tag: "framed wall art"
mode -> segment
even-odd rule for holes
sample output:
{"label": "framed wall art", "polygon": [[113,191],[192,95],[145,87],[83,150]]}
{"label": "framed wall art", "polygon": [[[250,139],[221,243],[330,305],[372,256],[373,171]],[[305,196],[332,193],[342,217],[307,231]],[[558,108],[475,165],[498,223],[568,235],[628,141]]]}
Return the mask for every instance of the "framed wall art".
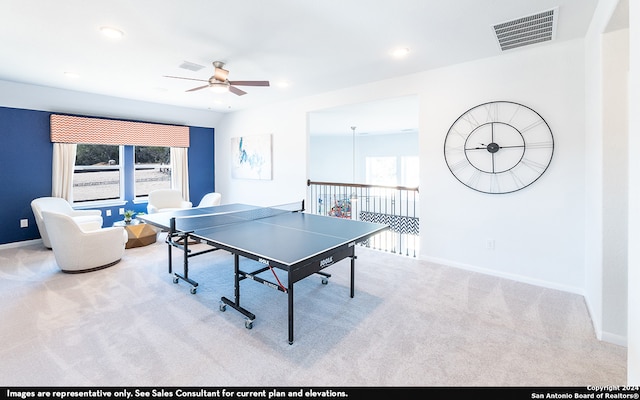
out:
{"label": "framed wall art", "polygon": [[247,179],[268,180],[272,180],[272,134],[262,135],[244,136],[231,138],[231,170],[232,178],[237,179]]}

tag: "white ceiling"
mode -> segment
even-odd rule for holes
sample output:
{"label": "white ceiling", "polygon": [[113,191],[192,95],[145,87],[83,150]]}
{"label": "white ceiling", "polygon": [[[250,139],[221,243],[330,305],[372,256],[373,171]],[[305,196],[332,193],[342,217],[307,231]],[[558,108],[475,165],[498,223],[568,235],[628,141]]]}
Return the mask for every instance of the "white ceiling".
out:
{"label": "white ceiling", "polygon": [[[0,5],[0,80],[27,83],[138,100],[223,112],[320,93],[481,58],[495,56],[501,53],[492,29],[495,24],[558,7],[558,23],[555,41],[570,40],[584,36],[598,0],[224,0],[57,0],[1,0]],[[271,87],[241,87],[248,95],[214,94],[208,90],[186,93],[187,89],[200,86],[199,82],[166,78],[162,75],[174,75],[207,80],[213,73],[212,63],[215,59],[226,62],[230,80],[270,80]],[[98,30],[105,24],[125,31],[125,37],[117,41],[106,39]],[[403,59],[393,59],[388,53],[398,46],[411,48],[411,53]],[[186,60],[206,67],[197,73],[179,67]],[[79,77],[71,79],[63,75],[67,71],[77,73]],[[277,85],[282,79],[291,83],[287,89]]]}

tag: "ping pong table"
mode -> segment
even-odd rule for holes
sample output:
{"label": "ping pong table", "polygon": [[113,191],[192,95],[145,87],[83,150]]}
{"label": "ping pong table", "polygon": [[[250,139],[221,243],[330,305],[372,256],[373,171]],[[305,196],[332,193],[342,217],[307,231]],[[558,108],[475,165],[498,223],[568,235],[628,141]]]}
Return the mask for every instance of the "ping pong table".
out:
{"label": "ping pong table", "polygon": [[[246,278],[288,294],[288,340],[291,345],[294,340],[294,283],[314,274],[322,275],[322,283],[326,284],[331,275],[323,272],[324,269],[346,258],[351,258],[350,296],[354,298],[355,246],[388,228],[386,225],[305,213],[303,202],[270,207],[261,207],[244,204],[230,204],[208,207],[184,209],[175,211],[142,215],[138,218],[167,232],[168,258],[169,273],[172,273],[172,247],[183,251],[183,274],[174,272],[173,282],[185,281],[191,284],[191,293],[196,294],[198,283],[189,277],[188,259],[192,257],[218,250],[225,250],[234,255],[234,298],[221,297],[220,311],[225,311],[228,305],[245,316],[245,328],[252,329],[255,315],[240,305],[240,282]],[[240,256],[259,262],[260,267],[252,271],[245,271],[240,268]],[[210,245],[207,249],[194,252],[188,246],[195,243]],[[286,284],[281,283],[273,267],[286,272]],[[271,269],[276,282],[257,276]]]}

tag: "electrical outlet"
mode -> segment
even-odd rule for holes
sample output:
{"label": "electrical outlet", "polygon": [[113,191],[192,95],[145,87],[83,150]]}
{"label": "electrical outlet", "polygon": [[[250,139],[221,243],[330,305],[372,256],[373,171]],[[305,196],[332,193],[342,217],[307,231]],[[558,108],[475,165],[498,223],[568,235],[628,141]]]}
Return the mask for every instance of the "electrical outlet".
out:
{"label": "electrical outlet", "polygon": [[125,209],[123,208],[119,208],[119,215],[124,215]]}
{"label": "electrical outlet", "polygon": [[486,249],[490,250],[494,250],[495,248],[495,240],[493,239],[487,239],[486,242]]}
{"label": "electrical outlet", "polygon": [[112,215],[110,214],[112,214],[110,209],[107,209],[106,212],[106,216],[108,216],[108,217]]}
{"label": "electrical outlet", "polygon": [[20,227],[23,228],[27,228],[28,226],[28,219],[21,219],[20,222]]}

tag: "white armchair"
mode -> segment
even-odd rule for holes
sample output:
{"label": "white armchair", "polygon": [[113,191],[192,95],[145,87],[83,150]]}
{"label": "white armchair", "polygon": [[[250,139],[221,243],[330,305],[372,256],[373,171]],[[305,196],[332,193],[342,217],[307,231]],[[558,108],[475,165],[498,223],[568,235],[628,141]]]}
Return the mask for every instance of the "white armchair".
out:
{"label": "white armchair", "polygon": [[111,266],[119,262],[124,255],[125,245],[129,236],[123,227],[111,227],[88,230],[83,229],[72,217],[61,213],[46,211],[42,211],[42,217],[49,235],[56,262],[63,272],[76,273],[94,271]]}
{"label": "white armchair", "polygon": [[80,225],[83,229],[98,229],[102,227],[103,219],[100,210],[77,210],[73,209],[67,200],[57,197],[44,197],[34,199],[31,203],[32,210],[34,214],[37,226],[45,247],[52,248],[49,234],[43,221],[42,212],[47,211],[61,213],[72,217],[76,223]]}
{"label": "white armchair", "polygon": [[157,189],[149,193],[148,200],[147,211],[149,214],[167,211],[177,210],[192,207],[192,203],[184,200],[180,191],[172,189]]}
{"label": "white armchair", "polygon": [[212,192],[205,195],[201,200],[197,207],[203,207],[216,206],[221,204],[221,194],[216,192]]}

